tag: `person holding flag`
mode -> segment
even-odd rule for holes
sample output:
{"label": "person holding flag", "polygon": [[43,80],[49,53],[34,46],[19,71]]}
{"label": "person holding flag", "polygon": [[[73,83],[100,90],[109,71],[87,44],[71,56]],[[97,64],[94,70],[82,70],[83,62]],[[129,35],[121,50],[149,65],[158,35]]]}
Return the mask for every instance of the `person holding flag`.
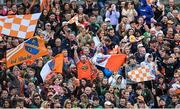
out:
{"label": "person holding flag", "polygon": [[125,62],[125,60],[127,56],[128,55],[122,54],[117,54],[105,55],[102,53],[102,49],[101,44],[98,48],[97,46],[97,51],[92,59],[92,62],[102,70],[103,70],[103,71],[107,77],[111,76],[112,72],[118,72],[121,67]]}
{"label": "person holding flag", "polygon": [[76,75],[78,75],[78,79],[80,80],[84,78],[89,79],[87,80],[91,80],[94,78],[92,77],[96,72],[96,68],[95,67],[86,56],[87,55],[81,55],[80,58],[80,60],[78,56],[77,49],[78,49],[77,46],[74,45],[73,49],[74,47],[74,58],[77,65],[78,74]]}
{"label": "person holding flag", "polygon": [[153,77],[151,81],[146,81],[145,84],[148,84],[146,85],[150,87],[148,88],[153,88],[153,80],[155,80],[158,72],[157,68],[157,64],[154,62],[153,61],[153,56],[151,54],[147,53],[146,53],[145,57],[145,61],[141,62],[140,66],[141,64],[141,67],[145,67],[150,69],[150,73],[154,76],[151,77]]}
{"label": "person holding flag", "polygon": [[153,56],[151,54],[147,53],[146,53],[145,57],[145,61],[141,62],[140,66],[141,65],[143,67],[147,67],[151,70],[150,71],[153,75],[157,75],[158,70],[157,69],[157,65],[154,61],[153,63]]}

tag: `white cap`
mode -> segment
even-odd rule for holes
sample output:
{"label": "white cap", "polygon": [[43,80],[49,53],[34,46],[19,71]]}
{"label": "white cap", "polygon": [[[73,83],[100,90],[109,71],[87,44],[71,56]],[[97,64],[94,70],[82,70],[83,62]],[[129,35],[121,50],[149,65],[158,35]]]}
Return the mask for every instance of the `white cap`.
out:
{"label": "white cap", "polygon": [[103,104],[107,105],[111,105],[113,104],[109,101],[107,101]]}
{"label": "white cap", "polygon": [[68,25],[68,23],[69,22],[66,21],[62,22],[62,26]]}
{"label": "white cap", "polygon": [[143,44],[139,44],[138,43],[137,48],[142,47],[143,47]]}
{"label": "white cap", "polygon": [[110,18],[105,18],[105,22],[111,21]]}

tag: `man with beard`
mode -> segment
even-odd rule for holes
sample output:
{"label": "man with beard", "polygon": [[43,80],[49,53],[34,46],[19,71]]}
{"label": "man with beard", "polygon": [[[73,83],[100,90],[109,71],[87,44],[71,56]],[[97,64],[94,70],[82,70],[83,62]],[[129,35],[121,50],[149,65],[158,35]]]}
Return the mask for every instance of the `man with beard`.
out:
{"label": "man with beard", "polygon": [[142,44],[138,44],[137,49],[137,51],[134,55],[138,64],[139,64],[145,60],[146,49],[144,48]]}
{"label": "man with beard", "polygon": [[128,59],[128,63],[129,64],[125,65],[125,70],[126,78],[128,78],[128,79],[127,80],[127,84],[136,84],[134,82],[129,79],[128,76],[128,72],[133,70],[139,67],[139,63],[138,65],[135,57],[136,56],[130,56]]}

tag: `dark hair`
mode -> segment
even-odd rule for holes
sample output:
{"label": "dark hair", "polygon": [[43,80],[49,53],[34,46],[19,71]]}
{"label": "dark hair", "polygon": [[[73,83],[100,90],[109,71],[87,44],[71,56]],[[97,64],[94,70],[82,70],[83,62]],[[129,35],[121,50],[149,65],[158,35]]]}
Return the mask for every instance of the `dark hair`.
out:
{"label": "dark hair", "polygon": [[90,81],[85,78],[83,78],[80,80],[80,84],[82,87],[82,80],[85,80],[86,82],[86,83],[85,87],[89,86],[88,87],[90,86]]}
{"label": "dark hair", "polygon": [[137,37],[137,36],[141,36],[142,35],[140,30],[136,30],[134,35]]}
{"label": "dark hair", "polygon": [[112,30],[114,30],[114,28],[109,28],[108,31],[109,32]]}
{"label": "dark hair", "polygon": [[134,36],[135,32],[133,29],[128,29],[127,34],[128,38],[129,36],[129,31],[132,30],[133,30],[134,34],[133,34]]}
{"label": "dark hair", "polygon": [[[59,0],[59,4],[62,4],[62,0]],[[55,8],[55,1],[53,1],[53,5]]]}
{"label": "dark hair", "polygon": [[[111,8],[112,3],[110,3],[108,7],[108,9]],[[110,12],[110,16],[112,13],[112,9]]]}
{"label": "dark hair", "polygon": [[93,99],[94,100],[99,100],[99,97],[98,96],[94,96]]}
{"label": "dark hair", "polygon": [[125,2],[125,4],[124,9],[127,10],[128,8],[128,4],[131,2]]}
{"label": "dark hair", "polygon": [[35,69],[34,69],[30,67],[29,70],[34,72],[35,74]]}
{"label": "dark hair", "polygon": [[[66,2],[63,4],[63,11],[65,11],[65,10],[65,5],[69,5],[69,9],[70,7],[70,4]],[[66,10],[67,11],[72,10],[70,9],[68,10]]]}
{"label": "dark hair", "polygon": [[10,99],[6,99],[4,100],[3,101],[3,108],[8,108],[6,107],[5,106],[5,101],[8,101],[9,103],[9,108],[11,108],[11,104],[12,106],[11,101]]}
{"label": "dark hair", "polygon": [[135,21],[131,21],[130,24],[135,23],[137,22]]}
{"label": "dark hair", "polygon": [[24,99],[20,98],[18,98],[17,100],[16,98],[16,103],[19,102],[24,102]]}
{"label": "dark hair", "polygon": [[86,107],[87,108],[93,108],[93,106],[90,102]]}
{"label": "dark hair", "polygon": [[65,48],[63,48],[62,51],[69,51]]}
{"label": "dark hair", "polygon": [[125,92],[125,89],[121,89],[120,88],[119,95],[120,95],[119,98],[122,98],[123,97],[122,92],[124,90]]}
{"label": "dark hair", "polygon": [[47,23],[50,23],[51,27],[52,26],[50,22],[48,20],[46,23],[45,21],[44,29]]}
{"label": "dark hair", "polygon": [[9,2],[10,1],[11,3],[11,7],[12,5],[12,0],[8,0],[6,0],[6,5],[8,1]]}
{"label": "dark hair", "polygon": [[122,18],[126,17],[127,19],[127,16],[123,15],[122,15],[121,19]]}
{"label": "dark hair", "polygon": [[128,63],[131,59],[135,59],[137,58],[133,55],[131,56],[129,56],[128,61]]}
{"label": "dark hair", "polygon": [[97,17],[95,15],[91,15],[90,17]]}

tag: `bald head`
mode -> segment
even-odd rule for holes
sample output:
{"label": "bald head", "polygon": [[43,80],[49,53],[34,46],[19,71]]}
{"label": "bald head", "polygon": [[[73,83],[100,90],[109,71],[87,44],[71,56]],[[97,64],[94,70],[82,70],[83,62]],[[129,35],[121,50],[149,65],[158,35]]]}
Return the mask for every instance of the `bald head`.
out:
{"label": "bald head", "polygon": [[61,46],[61,39],[59,38],[58,37],[55,41],[56,46]]}

